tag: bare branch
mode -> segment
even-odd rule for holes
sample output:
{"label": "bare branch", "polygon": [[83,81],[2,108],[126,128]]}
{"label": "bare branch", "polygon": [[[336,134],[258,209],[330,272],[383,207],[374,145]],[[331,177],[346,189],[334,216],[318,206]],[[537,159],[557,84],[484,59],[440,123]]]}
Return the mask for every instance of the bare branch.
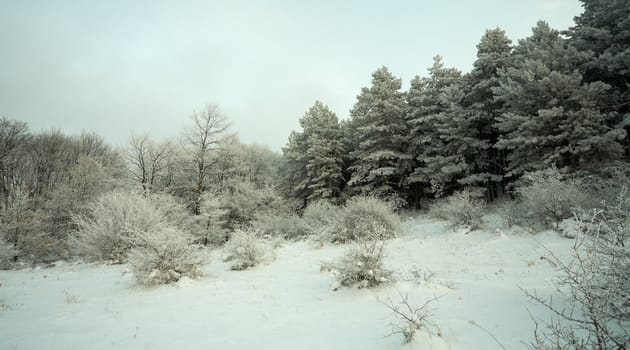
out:
{"label": "bare branch", "polygon": [[417,331],[423,329],[427,330],[430,334],[434,332],[440,335],[439,329],[431,320],[434,310],[430,308],[430,305],[442,296],[436,296],[426,301],[420,307],[414,307],[409,303],[408,294],[404,294],[395,288],[401,301],[395,304],[389,297],[384,301],[377,298],[377,301],[387,307],[400,322],[389,323],[393,330],[387,336],[398,334],[403,334],[406,343],[411,342],[414,338]]}

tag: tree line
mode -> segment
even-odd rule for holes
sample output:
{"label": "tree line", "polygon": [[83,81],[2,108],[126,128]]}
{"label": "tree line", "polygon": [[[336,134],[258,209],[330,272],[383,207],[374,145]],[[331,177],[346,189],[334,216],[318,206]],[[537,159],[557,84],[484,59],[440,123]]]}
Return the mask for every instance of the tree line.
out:
{"label": "tree line", "polygon": [[98,197],[116,190],[169,195],[159,201],[176,203],[187,210],[186,223],[203,244],[225,239],[227,233],[251,222],[262,212],[276,213],[302,209],[322,199],[339,204],[356,195],[380,197],[397,207],[418,207],[424,200],[443,197],[467,187],[481,188],[488,201],[515,190],[525,174],[555,167],[568,176],[586,178],[582,183],[603,186],[592,178],[614,177],[617,170],[629,172],[630,148],[630,69],[627,62],[630,55],[630,4],[618,1],[584,0],[584,13],[577,17],[575,26],[561,33],[541,21],[532,29],[532,35],[513,45],[501,28],[488,30],[479,43],[477,57],[469,74],[445,66],[437,55],[426,76],[413,78],[408,91],[402,91],[402,81],[383,66],[373,73],[371,86],[362,88],[347,120],[340,120],[323,102],[316,102],[300,120],[301,131],[292,132],[281,156],[263,146],[242,144],[229,129],[229,122],[217,106],[211,105],[192,114],[188,128],[178,137],[160,140],[145,134],[133,135],[126,147],[114,148],[96,134],[66,135],[57,130],[31,132],[27,123],[0,117],[0,240],[15,247],[21,256],[47,261],[68,256],[67,236],[78,230],[78,218],[89,216],[88,207]]}
{"label": "tree line", "polygon": [[575,18],[575,25],[566,31],[553,30],[546,22],[538,21],[530,36],[513,44],[502,28],[487,30],[477,45],[477,57],[469,73],[445,67],[439,54],[424,77],[416,76],[407,91],[402,91],[402,81],[383,66],[373,73],[371,86],[362,88],[347,120],[341,120],[320,100],[300,118],[301,131],[293,131],[283,151],[287,171],[283,179],[284,192],[304,205],[322,198],[341,202],[353,195],[375,195],[400,207],[417,207],[423,200],[445,196],[465,187],[482,188],[486,200],[492,200],[511,191],[523,174],[555,167],[570,175],[592,174],[608,164],[630,161],[630,91],[630,40],[630,4],[621,1],[583,0],[584,12]]}
{"label": "tree line", "polygon": [[[282,156],[264,146],[242,144],[235,134],[230,133],[228,120],[214,104],[192,114],[190,125],[179,137],[159,140],[145,134],[132,135],[126,147],[114,148],[96,134],[67,135],[57,130],[31,132],[27,123],[0,117],[0,244],[9,244],[17,250],[15,260],[51,261],[68,257],[72,254],[67,238],[78,230],[78,222],[89,215],[90,205],[98,198],[113,191],[138,192],[148,194],[167,194],[162,200],[187,209],[192,217],[201,215],[202,196],[218,196],[244,186],[248,190],[259,192],[276,186]],[[197,226],[208,226],[199,222]]]}

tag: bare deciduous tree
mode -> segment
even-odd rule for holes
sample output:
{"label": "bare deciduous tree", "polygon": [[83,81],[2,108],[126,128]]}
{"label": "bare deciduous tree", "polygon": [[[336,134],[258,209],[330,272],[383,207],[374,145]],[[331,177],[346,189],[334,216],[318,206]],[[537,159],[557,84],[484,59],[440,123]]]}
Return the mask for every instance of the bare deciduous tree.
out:
{"label": "bare deciduous tree", "polygon": [[200,203],[201,195],[206,188],[206,181],[214,162],[211,157],[219,148],[221,143],[225,138],[229,124],[225,116],[216,105],[210,104],[200,112],[194,111],[191,118],[193,122],[192,127],[187,130],[187,139],[190,145],[194,148],[191,160],[192,166],[194,173],[194,182],[192,190],[192,212],[197,215],[200,213]]}
{"label": "bare deciduous tree", "polygon": [[19,180],[19,176],[16,172],[20,159],[24,157],[21,152],[29,141],[30,136],[27,125],[22,122],[10,120],[4,117],[0,119],[0,194],[4,208],[8,208],[11,193]]}
{"label": "bare deciduous tree", "polygon": [[147,135],[133,135],[129,143],[128,158],[131,165],[131,175],[133,180],[141,184],[143,190],[152,190],[159,177],[165,173],[168,167],[168,160],[172,151],[171,141],[167,140],[162,142],[155,142]]}

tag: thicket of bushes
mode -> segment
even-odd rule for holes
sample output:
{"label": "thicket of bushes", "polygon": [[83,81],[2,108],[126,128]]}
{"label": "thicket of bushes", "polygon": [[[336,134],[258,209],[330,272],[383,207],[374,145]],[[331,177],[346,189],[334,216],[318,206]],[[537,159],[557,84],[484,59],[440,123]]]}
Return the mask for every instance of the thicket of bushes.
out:
{"label": "thicket of bushes", "polygon": [[195,278],[203,274],[201,268],[205,260],[206,252],[193,242],[194,238],[190,232],[191,220],[184,207],[166,195],[153,195],[131,192],[113,191],[102,195],[88,206],[86,215],[74,218],[79,230],[71,237],[70,242],[77,255],[86,259],[112,263],[130,262],[135,278],[141,285],[155,285],[175,282],[184,277]]}
{"label": "thicket of bushes", "polygon": [[88,215],[75,218],[79,229],[71,238],[71,243],[78,255],[90,260],[106,261],[113,263],[123,263],[127,261],[128,252],[133,247],[132,232],[150,232],[158,230],[166,224],[165,218],[157,208],[156,202],[139,193],[115,191],[102,195],[88,206]]}
{"label": "thicket of bushes", "polygon": [[590,193],[579,187],[577,181],[562,175],[557,169],[552,168],[542,171],[527,173],[519,181],[516,194],[517,220],[526,225],[538,225],[548,228],[558,229],[559,225],[562,221],[573,217],[574,213],[593,208],[596,202],[593,198],[601,193]]}
{"label": "thicket of bushes", "polygon": [[622,189],[614,202],[603,207],[577,216],[573,234],[577,243],[573,247],[571,262],[565,262],[554,257],[553,261],[558,266],[560,274],[556,282],[557,290],[566,302],[559,304],[552,299],[544,299],[532,292],[526,291],[531,298],[550,309],[555,316],[550,320],[544,320],[545,330],[536,327],[535,339],[531,346],[535,349],[627,349],[630,343],[630,197],[626,189]]}
{"label": "thicket of bushes", "polygon": [[17,252],[13,245],[0,238],[0,269],[6,269],[10,267]]}
{"label": "thicket of bushes", "polygon": [[446,198],[436,200],[430,208],[430,214],[435,217],[451,221],[453,228],[460,227],[467,227],[472,230],[481,228],[483,221],[483,216],[485,212],[485,204],[482,198],[482,192],[469,189],[464,189],[453,194]]}

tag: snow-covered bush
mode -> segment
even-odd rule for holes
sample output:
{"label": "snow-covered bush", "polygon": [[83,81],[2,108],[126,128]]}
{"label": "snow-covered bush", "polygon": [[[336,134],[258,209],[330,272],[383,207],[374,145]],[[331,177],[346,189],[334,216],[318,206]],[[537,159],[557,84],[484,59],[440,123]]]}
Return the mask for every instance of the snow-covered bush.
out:
{"label": "snow-covered bush", "polygon": [[205,262],[206,254],[202,247],[192,243],[193,237],[176,228],[168,226],[163,226],[147,231],[134,231],[130,233],[129,241],[133,247],[129,253],[128,258],[134,277],[138,283],[148,286],[178,282],[183,276],[193,279],[203,275],[202,267]]}
{"label": "snow-covered bush", "polygon": [[516,191],[519,200],[521,204],[521,213],[530,223],[539,224],[556,229],[562,220],[573,217],[574,212],[593,207],[593,202],[588,194],[573,181],[569,179],[564,179],[557,169],[548,169],[548,170],[526,173],[520,181]]}
{"label": "snow-covered bush", "polygon": [[201,225],[200,229],[192,233],[198,238],[199,243],[206,245],[220,246],[226,243],[229,238],[228,219],[228,214],[229,210],[222,207],[221,198],[213,193],[207,193],[202,196],[201,205],[201,215],[197,216],[201,219]]}
{"label": "snow-covered bush", "polygon": [[[527,207],[523,202],[522,199],[517,197],[518,198],[505,198],[496,204],[497,213],[503,221],[504,224],[511,228],[518,226],[527,230],[545,228],[543,224],[537,221],[533,218]],[[571,218],[566,220],[573,220]]]}
{"label": "snow-covered bush", "polygon": [[304,210],[302,217],[309,225],[316,226],[333,226],[336,222],[341,208],[338,206],[326,200],[320,200],[309,204]]}
{"label": "snow-covered bush", "polygon": [[582,170],[573,175],[574,183],[580,188],[588,191],[595,198],[611,203],[615,201],[620,191],[630,183],[630,163],[625,161],[609,161],[603,164],[599,163],[594,163],[589,167]]}
{"label": "snow-covered bush", "polygon": [[582,224],[579,219],[573,217],[566,219],[562,220],[558,225],[558,231],[563,237],[570,238],[576,238],[577,233],[583,230]]}
{"label": "snow-covered bush", "polygon": [[302,218],[310,233],[311,238],[321,244],[332,241],[333,240],[332,235],[337,225],[342,207],[336,205],[326,200],[321,200],[311,203],[303,210]]}
{"label": "snow-covered bush", "polygon": [[241,227],[248,224],[255,219],[256,216],[265,213],[275,213],[282,212],[284,208],[284,202],[280,196],[271,187],[258,188],[253,184],[246,182],[237,182],[230,186],[227,197],[223,200],[223,207],[228,210],[228,220],[232,228]]}
{"label": "snow-covered bush", "polygon": [[468,189],[464,189],[455,193],[448,197],[437,201],[431,206],[430,211],[431,215],[452,222],[453,228],[465,226],[473,230],[479,229],[483,223],[482,220],[485,210],[485,203],[481,198],[481,194],[476,191]]}
{"label": "snow-covered bush", "polygon": [[0,238],[15,247],[15,254],[21,262],[34,263],[47,263],[66,258],[68,256],[65,236],[58,236],[46,231],[47,225],[47,215],[41,210],[36,210],[32,208],[36,206],[33,200],[24,191],[17,191],[12,194],[8,200],[8,206],[0,211]]}
{"label": "snow-covered bush", "polygon": [[68,259],[70,254],[67,240],[61,237],[57,237],[47,232],[34,232],[20,240],[21,244],[19,252],[21,259],[24,259],[32,263],[50,263],[55,261]]}
{"label": "snow-covered bush", "polygon": [[87,207],[89,215],[75,218],[79,229],[71,238],[71,243],[79,255],[92,260],[108,261],[115,263],[122,263],[126,261],[127,254],[132,247],[130,236],[130,232],[150,232],[158,230],[165,223],[160,213],[149,199],[140,194],[115,191],[102,195]]}
{"label": "snow-covered bush", "polygon": [[[384,251],[385,241],[377,239],[370,240],[362,239],[357,242],[347,253],[343,258],[341,262],[336,268],[337,278],[340,285],[353,288],[369,288],[391,281],[392,272],[384,267]],[[384,231],[385,229],[382,225],[380,230]]]}
{"label": "snow-covered bush", "polygon": [[400,220],[389,204],[374,197],[354,197],[347,201],[345,207],[341,210],[336,218],[331,237],[331,241],[340,243],[364,239],[386,239],[395,237],[398,233],[400,229]]}
{"label": "snow-covered bush", "polygon": [[114,181],[108,170],[104,168],[100,161],[90,156],[80,156],[76,163],[69,168],[68,181],[56,185],[51,190],[43,204],[46,226],[45,231],[58,238],[66,238],[68,233],[76,230],[76,225],[73,220],[73,216],[85,214],[86,204],[93,200],[99,195],[114,187]]}
{"label": "snow-covered bush", "polygon": [[230,240],[226,243],[226,249],[228,253],[227,261],[234,261],[231,267],[232,270],[243,270],[257,265],[265,259],[266,255],[266,248],[260,238],[258,232],[252,231],[248,231],[236,230],[231,236]]}
{"label": "snow-covered bush", "polygon": [[303,239],[311,234],[311,227],[306,222],[306,221],[296,215],[259,215],[252,225],[262,236],[280,237],[289,240]]}
{"label": "snow-covered bush", "polygon": [[13,245],[0,238],[0,269],[8,269],[11,265],[14,258],[17,254],[17,250],[15,249]]}
{"label": "snow-covered bush", "polygon": [[165,193],[146,193],[145,195],[147,199],[156,209],[165,222],[186,232],[193,232],[198,229],[194,218],[190,213],[185,204],[179,202],[175,196]]}
{"label": "snow-covered bush", "polygon": [[215,216],[220,212],[218,220],[222,222],[223,226],[228,232],[249,226],[254,219],[259,215],[266,214],[274,214],[284,213],[288,211],[285,201],[278,195],[274,189],[268,187],[260,188],[251,183],[244,181],[230,181],[222,192],[218,193],[209,193],[204,196],[202,211],[202,215],[211,216]]}
{"label": "snow-covered bush", "polygon": [[[557,282],[557,291],[562,294],[562,298],[545,299],[533,293],[525,292],[533,299],[550,309],[556,316],[547,325],[547,332],[536,331],[532,347],[538,349],[628,349],[630,341],[630,198],[626,190],[622,190],[616,202],[600,210],[593,210],[590,215],[576,216],[575,228],[576,243],[572,250],[573,260],[566,262],[553,258],[560,271],[560,277]],[[557,299],[566,301],[559,305],[552,301]]]}

